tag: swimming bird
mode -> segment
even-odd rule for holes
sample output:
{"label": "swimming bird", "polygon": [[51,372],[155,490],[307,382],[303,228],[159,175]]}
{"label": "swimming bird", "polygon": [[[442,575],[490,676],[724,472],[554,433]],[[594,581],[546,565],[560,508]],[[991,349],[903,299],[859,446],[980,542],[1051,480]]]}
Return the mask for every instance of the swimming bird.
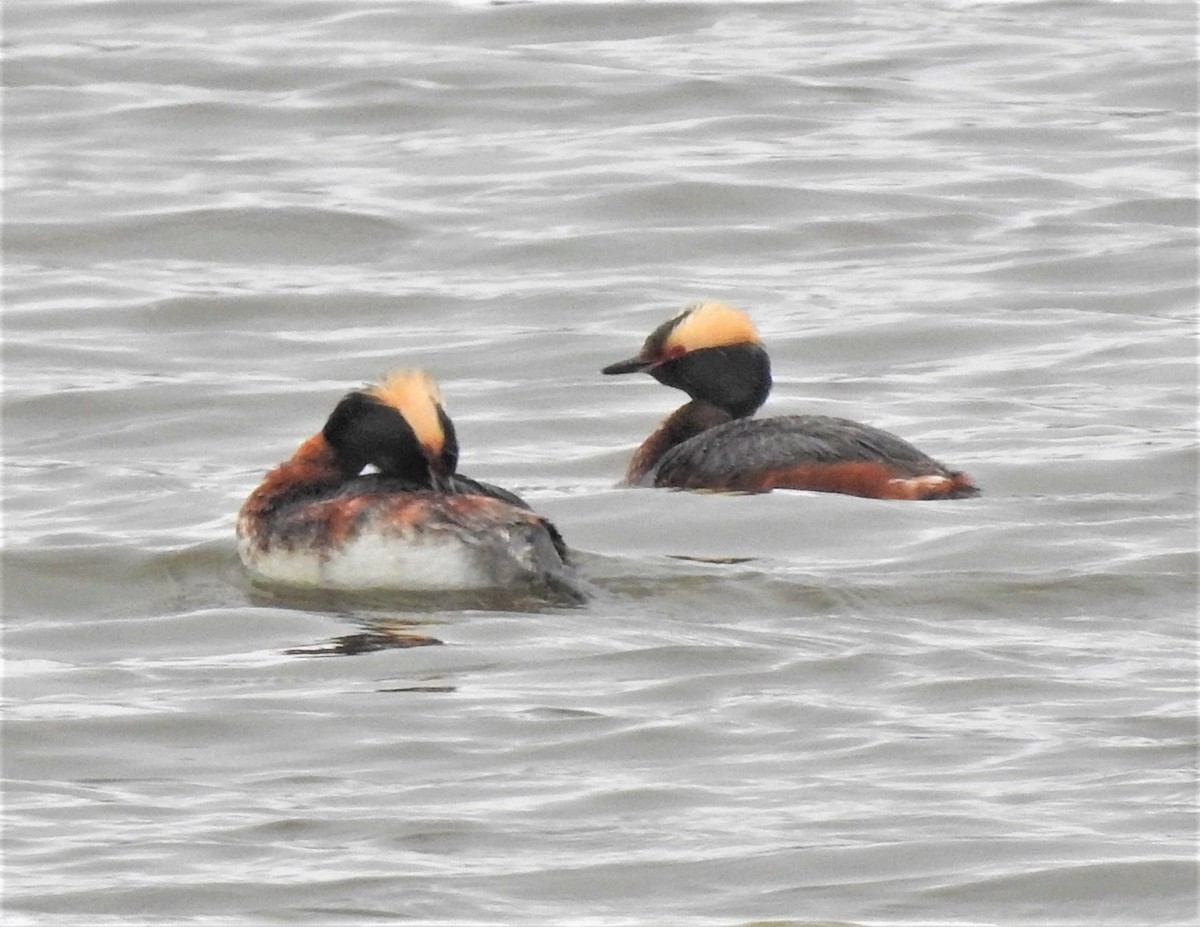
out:
{"label": "swimming bird", "polygon": [[663,487],[725,491],[763,491],[778,488],[801,489],[889,499],[964,498],[980,492],[965,473],[949,469],[892,433],[847,419],[820,415],[794,415],[757,419],[752,417],[765,401],[772,385],[770,361],[753,324],[745,312],[719,302],[707,301],[693,305],[653,330],[636,357],[604,367],[603,374],[648,373],[661,383],[685,391],[691,400],[673,413],[635,451],[626,474],[627,483]]}
{"label": "swimming bird", "polygon": [[[457,590],[540,586],[572,599],[580,598],[565,544],[555,527],[510,491],[457,474],[458,444],[454,426],[444,409],[436,382],[422,370],[395,371],[379,384],[348,393],[336,406],[321,431],[305,440],[291,457],[270,471],[241,507],[236,527],[239,555],[253,577],[281,584],[343,590]],[[379,472],[362,473],[369,464]]]}

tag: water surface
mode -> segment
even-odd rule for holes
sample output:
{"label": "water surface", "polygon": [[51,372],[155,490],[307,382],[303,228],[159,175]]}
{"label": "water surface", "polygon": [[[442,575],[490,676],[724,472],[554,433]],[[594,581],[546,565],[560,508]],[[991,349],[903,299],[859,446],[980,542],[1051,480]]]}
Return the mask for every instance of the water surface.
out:
{"label": "water surface", "polygon": [[[4,608],[5,922],[70,924],[265,923],[707,924],[794,923],[1183,924],[1196,918],[1195,97],[1192,8],[1158,3],[449,4],[12,2],[5,7]],[[566,534],[596,595],[580,609],[509,597],[346,599],[275,594],[248,584],[235,558],[232,515],[261,475],[316,429],[346,389],[411,364],[436,374],[463,445],[462,470],[522,492]],[[616,487],[632,448],[681,398],[648,379],[600,377],[667,316],[699,298],[723,298],[752,312],[772,357],[777,384],[763,414],[839,414],[891,429],[974,477],[986,493],[977,500],[918,505],[803,493],[715,497]]]}

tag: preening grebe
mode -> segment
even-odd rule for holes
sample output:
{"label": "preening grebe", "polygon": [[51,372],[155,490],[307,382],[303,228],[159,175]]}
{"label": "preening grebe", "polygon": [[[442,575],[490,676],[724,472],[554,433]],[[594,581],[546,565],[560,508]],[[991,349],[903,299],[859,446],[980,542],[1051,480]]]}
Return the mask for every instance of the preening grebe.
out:
{"label": "preening grebe", "polygon": [[[237,522],[238,551],[244,564],[256,577],[283,584],[336,589],[460,590],[535,585],[578,599],[564,544],[555,527],[509,491],[456,474],[458,447],[454,426],[445,412],[434,380],[422,371],[399,371],[377,386],[349,393],[338,404],[320,432],[305,440],[292,457],[271,471],[243,504]],[[359,475],[369,463],[380,472]]]}
{"label": "preening grebe", "polygon": [[655,328],[636,357],[604,368],[603,374],[646,372],[665,385],[684,390],[692,399],[670,416],[635,452],[627,471],[626,482],[662,487],[735,491],[761,491],[776,488],[803,489],[889,499],[962,498],[979,494],[968,476],[948,469],[895,435],[848,419],[816,415],[798,415],[761,419],[750,418],[766,399],[771,386],[770,362],[752,323],[743,312],[718,302],[702,302]]}

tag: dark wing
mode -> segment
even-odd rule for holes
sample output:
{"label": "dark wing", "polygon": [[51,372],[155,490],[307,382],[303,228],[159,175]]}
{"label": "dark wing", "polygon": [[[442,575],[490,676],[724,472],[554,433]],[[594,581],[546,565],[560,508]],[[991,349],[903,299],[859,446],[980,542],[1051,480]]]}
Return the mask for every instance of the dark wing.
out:
{"label": "dark wing", "polygon": [[371,493],[404,493],[428,491],[429,487],[417,481],[379,473],[368,473],[346,480],[330,493],[331,496],[356,495]]}
{"label": "dark wing", "polygon": [[[347,481],[337,488],[335,495],[379,493],[429,492],[429,487],[397,477],[375,473],[363,475]],[[477,495],[489,497],[526,511],[533,511],[527,502],[516,494],[499,486],[467,477],[456,473],[449,478],[449,491],[457,495]],[[542,520],[559,558],[565,563],[569,563],[569,549],[562,536],[554,524],[541,516]]]}
{"label": "dark wing", "polygon": [[[529,511],[533,511],[526,501],[514,493],[499,486],[467,477],[456,473],[451,478],[452,485],[456,493],[485,495]],[[569,563],[569,549],[563,537],[554,524],[541,516],[559,558],[565,563]]]}
{"label": "dark wing", "polygon": [[472,479],[461,474],[455,473],[450,478],[450,482],[453,492],[463,494],[473,494],[489,496],[527,510],[532,509],[523,499],[514,493],[501,487],[485,482]]}
{"label": "dark wing", "polygon": [[[347,495],[369,493],[389,493],[428,492],[431,488],[428,484],[380,473],[369,473],[351,479],[341,484],[332,493],[336,495]],[[444,491],[462,495],[480,495],[487,496],[529,511],[531,507],[518,495],[493,484],[475,480],[457,473],[450,477]]]}
{"label": "dark wing", "polygon": [[757,419],[741,419],[714,427],[676,446],[663,455],[654,473],[653,485],[684,488],[727,487],[734,482],[752,488],[757,475],[804,466],[850,462],[873,462],[885,464],[899,477],[949,473],[946,468],[904,440],[883,430],[846,419],[824,416],[797,415]]}

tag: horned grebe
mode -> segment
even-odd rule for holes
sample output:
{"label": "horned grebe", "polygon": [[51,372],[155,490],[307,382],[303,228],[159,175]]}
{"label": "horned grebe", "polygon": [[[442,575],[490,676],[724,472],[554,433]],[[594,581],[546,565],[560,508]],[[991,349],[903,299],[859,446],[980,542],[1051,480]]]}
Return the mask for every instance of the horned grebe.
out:
{"label": "horned grebe", "polygon": [[765,401],[771,386],[770,361],[747,314],[725,304],[710,301],[696,304],[653,330],[636,357],[604,368],[603,374],[646,372],[665,385],[684,390],[692,399],[670,416],[636,451],[625,474],[627,483],[664,487],[729,491],[762,491],[777,488],[803,489],[889,499],[965,498],[980,492],[965,473],[950,470],[895,435],[848,419],[816,415],[796,415],[762,419],[750,418]]}
{"label": "horned grebe", "polygon": [[[272,470],[242,505],[237,522],[238,549],[242,561],[255,577],[281,584],[344,590],[464,590],[536,586],[572,598],[581,597],[562,540],[555,527],[512,492],[456,474],[458,447],[454,426],[443,409],[436,383],[423,371],[399,371],[388,376],[381,384],[345,395],[320,431],[303,442],[292,457]],[[369,463],[380,472],[359,475]]]}

